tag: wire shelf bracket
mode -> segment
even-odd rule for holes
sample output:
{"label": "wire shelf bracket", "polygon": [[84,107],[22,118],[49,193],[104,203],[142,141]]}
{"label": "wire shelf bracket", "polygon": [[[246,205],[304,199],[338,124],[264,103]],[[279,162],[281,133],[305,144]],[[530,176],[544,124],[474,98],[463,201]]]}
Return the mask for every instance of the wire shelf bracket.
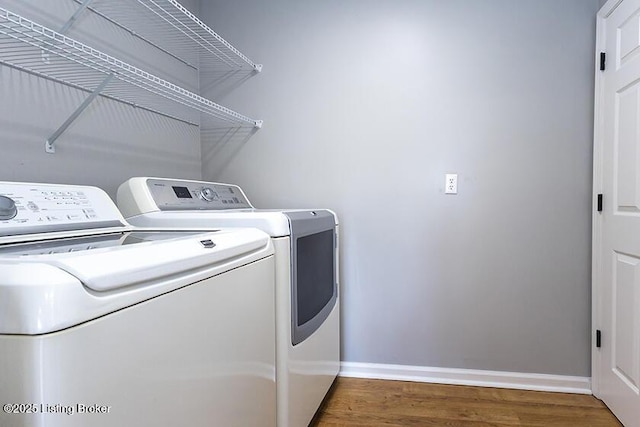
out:
{"label": "wire shelf bracket", "polygon": [[45,151],[48,153],[55,153],[55,149],[54,144],[58,137],[63,134],[66,130],[94,100],[103,90],[115,75],[110,73],[103,81],[83,102],[70,116],[45,142]]}

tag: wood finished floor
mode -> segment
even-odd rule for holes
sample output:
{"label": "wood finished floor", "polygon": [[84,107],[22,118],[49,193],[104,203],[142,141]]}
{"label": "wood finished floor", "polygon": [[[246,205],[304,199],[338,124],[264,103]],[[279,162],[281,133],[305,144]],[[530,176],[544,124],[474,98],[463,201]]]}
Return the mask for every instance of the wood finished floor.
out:
{"label": "wood finished floor", "polygon": [[517,426],[618,427],[622,426],[601,401],[588,395],[552,393],[479,387],[456,386],[397,381],[371,380],[339,377],[312,422],[311,427],[368,426],[442,426],[446,427],[461,426]]}

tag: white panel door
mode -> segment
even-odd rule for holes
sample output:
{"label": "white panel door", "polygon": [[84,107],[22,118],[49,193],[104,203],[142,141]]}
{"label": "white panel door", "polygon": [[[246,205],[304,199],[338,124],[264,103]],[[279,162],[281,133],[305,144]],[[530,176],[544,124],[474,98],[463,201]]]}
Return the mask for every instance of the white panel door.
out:
{"label": "white panel door", "polygon": [[598,72],[597,85],[595,171],[595,191],[603,194],[603,210],[594,217],[594,327],[602,331],[601,347],[594,352],[594,394],[601,398],[626,427],[640,427],[640,153],[640,0],[623,0],[615,7],[616,0],[608,2],[601,12],[598,23],[599,49],[606,52],[606,71]]}

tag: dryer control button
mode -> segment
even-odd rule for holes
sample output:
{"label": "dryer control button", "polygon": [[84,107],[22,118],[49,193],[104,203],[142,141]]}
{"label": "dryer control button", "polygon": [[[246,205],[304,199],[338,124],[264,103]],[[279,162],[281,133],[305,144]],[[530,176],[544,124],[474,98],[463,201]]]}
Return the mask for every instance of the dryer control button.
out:
{"label": "dryer control button", "polygon": [[14,218],[17,214],[17,208],[14,200],[8,197],[0,195],[0,220],[8,220]]}

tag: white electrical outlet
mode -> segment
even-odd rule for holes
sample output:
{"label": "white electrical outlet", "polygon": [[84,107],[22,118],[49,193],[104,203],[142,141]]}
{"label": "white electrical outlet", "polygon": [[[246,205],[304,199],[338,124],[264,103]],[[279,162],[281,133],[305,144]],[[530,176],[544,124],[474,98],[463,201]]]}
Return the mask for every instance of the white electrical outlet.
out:
{"label": "white electrical outlet", "polygon": [[457,174],[446,174],[445,177],[445,194],[457,194],[458,192],[458,183],[457,185],[458,178]]}

